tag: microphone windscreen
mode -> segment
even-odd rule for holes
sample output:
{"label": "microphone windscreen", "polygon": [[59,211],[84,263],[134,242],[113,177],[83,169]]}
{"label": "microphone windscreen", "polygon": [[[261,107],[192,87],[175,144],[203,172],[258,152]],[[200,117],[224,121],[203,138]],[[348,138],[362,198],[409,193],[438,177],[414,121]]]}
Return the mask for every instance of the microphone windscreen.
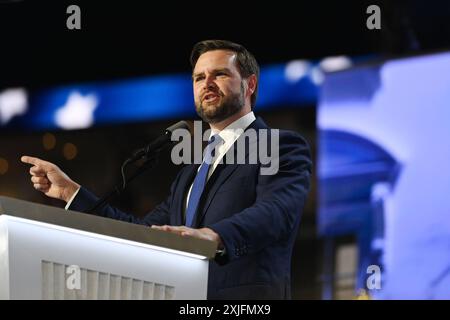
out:
{"label": "microphone windscreen", "polygon": [[171,133],[175,130],[178,129],[185,129],[189,130],[189,126],[187,122],[185,121],[180,121],[176,123],[167,128],[166,131],[167,133],[167,131]]}

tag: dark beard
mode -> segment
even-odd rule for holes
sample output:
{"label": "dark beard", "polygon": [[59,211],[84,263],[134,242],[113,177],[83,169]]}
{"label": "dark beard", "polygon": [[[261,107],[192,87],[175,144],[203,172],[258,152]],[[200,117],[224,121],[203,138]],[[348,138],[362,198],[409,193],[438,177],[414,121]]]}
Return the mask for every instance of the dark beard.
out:
{"label": "dark beard", "polygon": [[241,88],[240,93],[234,94],[225,98],[213,111],[206,114],[202,105],[202,102],[196,104],[196,110],[197,114],[201,117],[203,121],[214,124],[222,121],[232,116],[240,111],[243,107],[245,102],[244,99],[244,86],[241,81]]}

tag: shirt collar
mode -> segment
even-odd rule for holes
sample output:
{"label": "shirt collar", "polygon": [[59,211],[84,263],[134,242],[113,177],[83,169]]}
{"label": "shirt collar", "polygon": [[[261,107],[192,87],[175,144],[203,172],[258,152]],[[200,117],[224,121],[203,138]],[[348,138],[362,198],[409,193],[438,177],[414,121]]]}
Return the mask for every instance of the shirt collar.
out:
{"label": "shirt collar", "polygon": [[252,111],[238,119],[233,122],[221,131],[216,130],[212,129],[210,137],[215,134],[218,134],[223,140],[225,144],[230,144],[234,143],[237,139],[243,132],[256,118]]}

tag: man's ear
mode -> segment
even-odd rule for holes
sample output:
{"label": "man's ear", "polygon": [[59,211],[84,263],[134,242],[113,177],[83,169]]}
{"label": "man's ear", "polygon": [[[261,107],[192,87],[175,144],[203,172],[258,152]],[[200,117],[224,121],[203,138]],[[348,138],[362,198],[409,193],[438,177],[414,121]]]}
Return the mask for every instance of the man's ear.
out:
{"label": "man's ear", "polygon": [[250,92],[250,96],[255,92],[257,84],[257,77],[254,73],[247,78],[247,88]]}

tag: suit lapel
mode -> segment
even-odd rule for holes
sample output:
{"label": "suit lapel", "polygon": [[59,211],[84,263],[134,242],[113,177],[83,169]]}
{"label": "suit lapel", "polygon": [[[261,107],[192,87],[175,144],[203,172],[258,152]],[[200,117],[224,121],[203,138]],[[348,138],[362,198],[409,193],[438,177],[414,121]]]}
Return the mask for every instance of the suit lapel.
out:
{"label": "suit lapel", "polygon": [[179,182],[179,186],[175,189],[183,192],[177,192],[174,196],[177,202],[175,205],[176,210],[174,211],[177,213],[175,217],[175,225],[184,225],[184,217],[185,203],[187,194],[199,167],[199,164],[192,164],[187,167],[184,172],[181,176]]}
{"label": "suit lapel", "polygon": [[196,224],[198,227],[201,223],[216,193],[220,187],[228,178],[239,166],[236,164],[219,164],[216,168],[213,174],[208,181],[206,187],[202,196],[202,203],[204,200],[204,206],[200,206],[201,211],[197,214],[196,220]]}
{"label": "suit lapel", "polygon": [[[238,167],[236,154],[237,154],[238,143],[245,137],[241,135],[230,148],[224,156],[223,161],[216,168],[207,183],[202,197],[202,203],[204,200],[204,205],[200,207],[201,211],[197,213],[196,220],[196,227],[200,226],[209,207],[215,195],[219,189],[225,182],[235,171]],[[262,128],[267,128],[264,122],[258,117],[244,132],[251,128],[257,131]],[[256,140],[249,141],[249,144],[246,144],[244,157],[247,164],[249,153],[257,144],[258,139],[256,136]],[[234,153],[234,163],[226,163],[229,153]]]}

